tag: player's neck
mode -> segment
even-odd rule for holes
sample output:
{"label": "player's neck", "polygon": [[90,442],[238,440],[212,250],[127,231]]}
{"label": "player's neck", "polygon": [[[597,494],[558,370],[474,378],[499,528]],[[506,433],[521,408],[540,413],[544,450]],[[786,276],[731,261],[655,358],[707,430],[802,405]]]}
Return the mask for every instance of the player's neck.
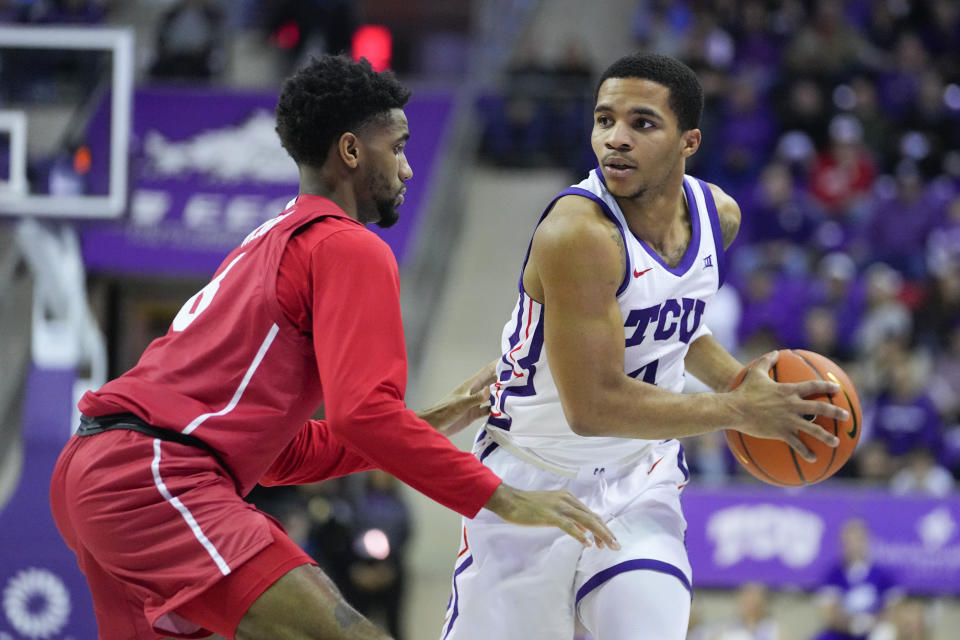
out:
{"label": "player's neck", "polygon": [[630,199],[616,198],[632,233],[663,255],[676,253],[680,245],[685,249],[690,237],[690,216],[682,188],[683,174],[681,173],[675,181],[672,176],[659,189],[649,190],[639,197]]}
{"label": "player's neck", "polygon": [[299,171],[300,175],[299,194],[320,196],[331,200],[350,217],[359,221],[357,204],[352,184],[347,180],[333,178],[323,168],[300,166]]}

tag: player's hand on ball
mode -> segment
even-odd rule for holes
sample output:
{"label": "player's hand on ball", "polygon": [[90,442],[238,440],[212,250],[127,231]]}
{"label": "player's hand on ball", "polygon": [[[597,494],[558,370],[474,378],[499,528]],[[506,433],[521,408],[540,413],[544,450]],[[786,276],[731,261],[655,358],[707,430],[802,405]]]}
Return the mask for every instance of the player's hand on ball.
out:
{"label": "player's hand on ball", "polygon": [[431,408],[421,411],[418,415],[441,433],[449,437],[465,428],[477,419],[488,414],[490,405],[490,396],[489,387],[495,380],[496,359],[457,387]]}
{"label": "player's hand on ball", "polygon": [[770,371],[779,358],[779,352],[775,351],[764,355],[750,368],[740,385],[730,393],[737,398],[741,421],[736,427],[739,431],[757,437],[783,440],[807,461],[815,461],[815,456],[799,437],[799,433],[805,433],[831,447],[836,447],[839,442],[838,438],[811,420],[818,415],[845,422],[850,416],[847,411],[831,403],[806,399],[812,396],[824,396],[840,392],[840,385],[826,380],[813,380],[791,383],[778,383],[770,378]]}
{"label": "player's hand on ball", "polygon": [[556,526],[586,546],[592,545],[589,534],[593,534],[593,541],[600,548],[620,549],[620,545],[616,538],[599,517],[584,505],[569,491],[532,491],[518,490],[503,482],[496,490],[485,506],[506,521],[515,524],[527,526]]}

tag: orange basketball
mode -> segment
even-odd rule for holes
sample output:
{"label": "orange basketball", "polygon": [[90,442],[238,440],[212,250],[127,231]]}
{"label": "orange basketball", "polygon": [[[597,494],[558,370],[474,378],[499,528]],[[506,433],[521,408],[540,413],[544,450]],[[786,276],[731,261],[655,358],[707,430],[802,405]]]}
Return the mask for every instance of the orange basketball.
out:
{"label": "orange basketball", "polygon": [[[797,349],[784,349],[779,351],[779,358],[770,371],[770,377],[777,382],[797,382],[820,379],[832,381],[841,385],[841,392],[827,396],[810,396],[811,400],[828,401],[849,411],[851,417],[844,422],[817,415],[815,423],[837,436],[841,443],[834,449],[802,432],[798,436],[816,456],[816,462],[807,462],[782,440],[756,438],[732,429],[724,431],[728,445],[740,464],[755,477],[767,483],[780,486],[801,486],[820,482],[837,472],[852,455],[861,433],[862,415],[858,395],[849,378],[839,366],[826,357],[813,352]],[[732,388],[736,388],[742,381],[752,363],[740,372]]]}

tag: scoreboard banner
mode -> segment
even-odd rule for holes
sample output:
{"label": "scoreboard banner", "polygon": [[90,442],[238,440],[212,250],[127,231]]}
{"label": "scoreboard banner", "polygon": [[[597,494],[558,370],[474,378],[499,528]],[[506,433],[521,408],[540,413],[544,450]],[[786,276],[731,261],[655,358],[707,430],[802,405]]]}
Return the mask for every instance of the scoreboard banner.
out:
{"label": "scoreboard banner", "polygon": [[684,491],[683,504],[688,523],[687,544],[696,586],[710,588],[736,587],[750,581],[759,581],[775,587],[815,589],[822,585],[828,570],[841,561],[840,530],[849,519],[863,520],[871,534],[870,548],[873,561],[886,568],[909,593],[960,595],[960,496],[943,499],[921,496],[894,496],[884,491],[852,488],[829,484],[794,490],[762,486],[709,488],[689,487]]}
{"label": "scoreboard banner", "polygon": [[[225,255],[262,222],[277,215],[298,192],[298,174],[296,166],[283,149],[275,131],[276,93],[210,89],[140,88],[134,93],[129,207],[124,221],[86,224],[81,227],[84,262],[90,271],[148,274],[179,274],[205,276],[213,272]],[[412,135],[405,152],[414,172],[400,210],[400,220],[390,229],[371,228],[390,245],[401,265],[425,202],[433,166],[439,154],[453,103],[451,93],[418,93],[405,108]],[[107,151],[96,146],[109,138],[101,132],[109,125],[105,107],[92,117],[88,136],[94,160],[86,189],[100,191],[107,177],[102,159]]]}

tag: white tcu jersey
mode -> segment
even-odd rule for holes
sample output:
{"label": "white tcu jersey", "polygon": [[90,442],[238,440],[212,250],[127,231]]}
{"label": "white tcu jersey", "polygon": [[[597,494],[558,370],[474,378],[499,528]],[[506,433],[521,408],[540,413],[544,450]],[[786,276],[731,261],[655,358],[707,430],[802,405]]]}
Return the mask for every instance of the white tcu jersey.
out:
{"label": "white tcu jersey", "polygon": [[[715,202],[706,182],[684,175],[684,192],[690,213],[692,230],[690,243],[679,265],[670,268],[653,249],[632,234],[618,205],[606,187],[600,169],[595,169],[582,182],[563,191],[549,204],[540,221],[544,220],[558,198],[575,194],[595,201],[620,230],[626,250],[626,270],[617,294],[625,331],[625,374],[678,393],[684,386],[684,361],[690,342],[710,332],[702,322],[705,306],[724,281],[725,255]],[[578,467],[595,463],[622,460],[650,446],[653,441],[607,437],[580,437],[571,430],[566,420],[544,347],[543,306],[525,293],[521,272],[518,302],[502,333],[502,353],[492,391],[492,406],[486,429],[497,441],[518,447],[548,463],[564,467]]]}

